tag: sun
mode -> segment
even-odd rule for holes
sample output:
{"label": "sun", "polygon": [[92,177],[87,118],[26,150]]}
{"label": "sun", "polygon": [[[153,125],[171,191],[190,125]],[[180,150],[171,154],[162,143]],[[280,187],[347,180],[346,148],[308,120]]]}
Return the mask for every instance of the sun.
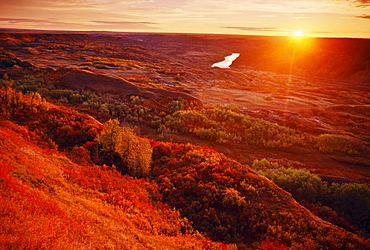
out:
{"label": "sun", "polygon": [[294,33],[295,36],[298,37],[302,37],[303,36],[303,32],[300,30],[296,30]]}

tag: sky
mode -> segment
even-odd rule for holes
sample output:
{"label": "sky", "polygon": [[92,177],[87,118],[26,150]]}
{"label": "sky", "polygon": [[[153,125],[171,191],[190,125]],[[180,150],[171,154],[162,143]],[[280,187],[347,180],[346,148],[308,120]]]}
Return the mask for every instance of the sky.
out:
{"label": "sky", "polygon": [[145,32],[192,33],[233,34],[281,36],[292,36],[296,30],[301,30],[304,36],[323,37],[349,37],[370,38],[370,0],[226,0],[90,0],[0,0],[0,28],[55,30]]}

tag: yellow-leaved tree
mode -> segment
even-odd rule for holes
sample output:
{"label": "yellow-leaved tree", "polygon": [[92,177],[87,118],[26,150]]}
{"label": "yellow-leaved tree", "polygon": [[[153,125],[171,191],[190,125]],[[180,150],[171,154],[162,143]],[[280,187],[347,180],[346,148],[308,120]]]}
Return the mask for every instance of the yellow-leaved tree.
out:
{"label": "yellow-leaved tree", "polygon": [[122,159],[125,162],[130,173],[131,174],[138,177],[147,176],[150,171],[150,167],[152,159],[152,149],[150,144],[148,140],[137,137],[132,129],[128,127],[121,127],[118,119],[114,119],[106,122],[104,125],[103,131],[97,135],[95,141],[102,146],[102,150],[110,153],[111,157],[111,161],[113,162],[113,154],[117,153]]}

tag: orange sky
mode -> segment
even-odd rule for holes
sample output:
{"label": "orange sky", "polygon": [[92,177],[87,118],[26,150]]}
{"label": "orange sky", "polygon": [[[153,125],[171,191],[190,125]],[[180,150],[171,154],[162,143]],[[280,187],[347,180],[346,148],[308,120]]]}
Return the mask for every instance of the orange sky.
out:
{"label": "orange sky", "polygon": [[252,35],[293,35],[296,30],[301,30],[307,36],[342,37],[355,37],[370,38],[370,0],[226,0],[112,0],[0,0],[0,28],[10,28],[56,30],[85,30],[108,31],[171,32],[200,33],[243,34]]}

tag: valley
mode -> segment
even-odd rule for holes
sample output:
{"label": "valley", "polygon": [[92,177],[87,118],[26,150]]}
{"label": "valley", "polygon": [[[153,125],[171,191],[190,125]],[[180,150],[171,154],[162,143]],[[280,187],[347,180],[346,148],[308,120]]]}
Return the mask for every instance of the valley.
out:
{"label": "valley", "polygon": [[[64,74],[61,84],[65,83],[75,89],[91,89],[100,91],[117,92],[124,95],[138,94],[146,98],[174,98],[195,99],[207,104],[235,105],[244,113],[253,117],[259,118],[309,134],[318,135],[326,133],[347,135],[363,142],[367,149],[362,155],[357,155],[355,160],[344,156],[323,155],[307,148],[303,151],[308,155],[304,160],[297,152],[287,153],[287,158],[300,162],[317,174],[335,176],[341,171],[340,177],[349,177],[357,181],[370,183],[370,162],[368,150],[370,139],[368,132],[370,121],[370,80],[368,68],[361,70],[346,78],[323,77],[319,75],[304,76],[284,74],[279,72],[263,71],[255,65],[250,66],[240,63],[247,55],[250,46],[261,47],[267,38],[249,37],[185,35],[135,34],[128,33],[113,36],[80,34],[74,35],[43,36],[19,49],[15,38],[10,45],[11,51],[18,58],[41,68],[49,69],[51,75]],[[226,47],[235,47],[239,51],[245,50],[229,69],[211,68],[211,65],[230,53]],[[245,164],[250,163],[244,160],[243,150],[235,150],[231,155]],[[255,155],[256,158],[279,158],[275,152],[266,152],[265,155]],[[362,74],[362,81],[353,80],[355,75]],[[227,152],[227,147],[217,146],[221,152]],[[24,34],[18,34],[20,41],[28,37]],[[248,44],[247,48],[242,47],[239,40]],[[337,54],[350,53],[338,50]],[[363,45],[365,41],[358,41],[353,41]],[[288,40],[283,47],[290,46]],[[279,62],[270,61],[271,66]],[[327,62],[328,69],[334,67]],[[362,51],[355,51],[355,55]],[[249,154],[253,154],[254,148]]]}
{"label": "valley", "polygon": [[[271,37],[197,34],[115,33],[79,32],[75,33],[13,32],[0,32],[0,65],[2,117],[0,129],[1,149],[4,156],[0,164],[15,167],[0,176],[11,183],[12,173],[23,182],[53,198],[53,188],[40,188],[53,186],[57,200],[50,200],[67,211],[70,201],[63,199],[63,185],[67,188],[68,198],[77,192],[74,185],[80,185],[81,189],[73,206],[80,214],[77,220],[82,220],[88,193],[93,194],[94,203],[88,210],[98,214],[107,213],[110,221],[100,223],[117,228],[115,217],[123,206],[132,209],[122,217],[134,225],[115,230],[115,233],[132,231],[134,236],[125,237],[127,244],[143,246],[136,249],[160,249],[161,241],[166,243],[165,249],[172,249],[171,237],[177,237],[174,244],[194,249],[266,249],[270,243],[277,249],[364,249],[368,246],[369,223],[366,211],[344,216],[335,196],[340,185],[352,184],[362,188],[370,186],[370,41],[366,39],[344,39]],[[307,204],[281,187],[258,174],[292,168],[297,176],[307,170],[312,174],[303,178],[321,181],[307,184],[317,195]],[[97,136],[114,130],[129,141],[127,152],[105,141]],[[85,181],[81,176],[90,170],[118,182],[124,179],[131,187],[97,181],[94,173]],[[233,53],[241,53],[228,68],[210,67]],[[25,145],[21,158],[32,157],[23,166],[11,152],[16,150],[17,141]],[[31,168],[31,162],[45,159],[51,160],[40,172],[35,168],[28,174],[24,167]],[[139,198],[122,198],[127,190],[136,190],[136,185],[142,185]],[[49,171],[63,172],[63,178],[57,183],[45,173]],[[133,208],[139,203],[150,208],[148,214]],[[100,241],[84,231],[86,238],[98,246]],[[193,229],[205,235],[206,239],[202,240],[194,234]],[[73,242],[78,242],[76,234],[65,236]],[[111,244],[121,245],[119,237],[115,235]],[[150,153],[150,165],[140,165]],[[149,221],[155,217],[154,222],[161,224],[158,230]],[[174,224],[158,215],[172,217]],[[112,126],[114,119],[124,130]],[[132,218],[140,220],[145,226],[137,225]],[[346,234],[342,243],[334,239]],[[66,170],[60,167],[63,161],[68,162]],[[357,199],[367,203],[368,196]],[[113,185],[119,185],[118,191],[113,190]],[[39,177],[41,184],[34,184]],[[7,132],[15,136],[7,138]],[[79,241],[77,247],[85,245]]]}

